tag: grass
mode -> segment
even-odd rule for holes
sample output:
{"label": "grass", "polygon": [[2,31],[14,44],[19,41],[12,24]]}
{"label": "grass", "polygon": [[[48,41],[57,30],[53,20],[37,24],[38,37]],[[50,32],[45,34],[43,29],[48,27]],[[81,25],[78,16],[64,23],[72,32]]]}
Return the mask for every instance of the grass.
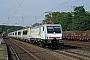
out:
{"label": "grass", "polygon": [[0,44],[0,59],[4,59],[5,57],[5,51],[6,53],[5,45],[4,44]]}

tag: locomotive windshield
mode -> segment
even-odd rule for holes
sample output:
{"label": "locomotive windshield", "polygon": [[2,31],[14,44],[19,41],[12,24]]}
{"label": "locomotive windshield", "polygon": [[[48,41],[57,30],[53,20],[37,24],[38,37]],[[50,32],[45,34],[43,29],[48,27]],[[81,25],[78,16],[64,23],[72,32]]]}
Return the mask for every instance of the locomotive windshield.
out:
{"label": "locomotive windshield", "polygon": [[47,26],[47,33],[61,33],[61,31],[60,26]]}

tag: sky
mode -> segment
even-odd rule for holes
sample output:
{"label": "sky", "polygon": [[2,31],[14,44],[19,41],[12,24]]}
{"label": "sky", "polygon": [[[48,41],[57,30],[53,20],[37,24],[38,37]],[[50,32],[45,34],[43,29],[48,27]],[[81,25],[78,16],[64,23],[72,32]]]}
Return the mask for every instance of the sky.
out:
{"label": "sky", "polygon": [[[61,12],[69,12],[73,11],[74,7],[73,9],[73,6],[83,6],[83,4],[86,11],[90,11],[90,0],[0,0],[0,25],[7,25],[22,26],[30,26],[37,22],[37,23],[41,23],[43,19],[44,20],[45,19],[45,15],[52,12],[58,12],[56,11]],[[44,13],[47,12],[49,13]]]}

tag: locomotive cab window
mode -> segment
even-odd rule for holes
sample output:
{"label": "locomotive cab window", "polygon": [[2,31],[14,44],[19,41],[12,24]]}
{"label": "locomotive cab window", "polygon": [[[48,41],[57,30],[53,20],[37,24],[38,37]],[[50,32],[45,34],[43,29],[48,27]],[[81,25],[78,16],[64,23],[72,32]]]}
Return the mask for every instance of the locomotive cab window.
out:
{"label": "locomotive cab window", "polygon": [[61,31],[60,26],[47,26],[47,32],[50,33],[61,33]]}

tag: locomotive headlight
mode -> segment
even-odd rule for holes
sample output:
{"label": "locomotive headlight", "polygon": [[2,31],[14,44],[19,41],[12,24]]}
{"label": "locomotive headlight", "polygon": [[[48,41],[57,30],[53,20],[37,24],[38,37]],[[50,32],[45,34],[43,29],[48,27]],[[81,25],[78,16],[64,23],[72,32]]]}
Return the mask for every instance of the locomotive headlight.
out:
{"label": "locomotive headlight", "polygon": [[62,37],[59,38],[62,39]]}

